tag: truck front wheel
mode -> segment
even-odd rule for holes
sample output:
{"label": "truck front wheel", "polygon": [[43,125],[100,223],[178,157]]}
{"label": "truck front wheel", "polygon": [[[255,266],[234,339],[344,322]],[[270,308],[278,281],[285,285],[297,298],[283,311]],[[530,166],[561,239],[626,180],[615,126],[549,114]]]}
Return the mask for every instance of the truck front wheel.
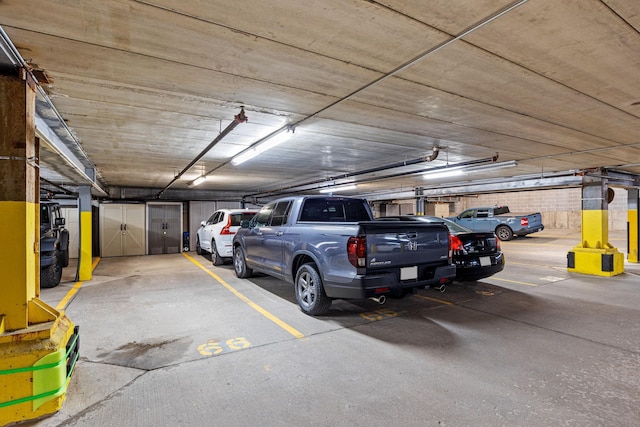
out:
{"label": "truck front wheel", "polygon": [[235,246],[233,254],[233,261],[235,273],[238,278],[247,278],[251,277],[253,272],[251,268],[246,265],[245,255],[243,250],[241,246]]}
{"label": "truck front wheel", "polygon": [[513,232],[508,226],[502,225],[497,227],[495,232],[498,238],[503,241],[507,241],[513,239]]}
{"label": "truck front wheel", "polygon": [[326,296],[322,283],[321,278],[314,263],[308,263],[302,265],[297,272],[295,282],[295,292],[297,301],[302,311],[307,314],[312,315],[320,315],[324,314],[329,310],[332,300]]}
{"label": "truck front wheel", "polygon": [[51,288],[56,287],[60,283],[62,274],[62,267],[57,263],[59,262],[54,262],[53,264],[41,270],[40,284],[41,288]]}

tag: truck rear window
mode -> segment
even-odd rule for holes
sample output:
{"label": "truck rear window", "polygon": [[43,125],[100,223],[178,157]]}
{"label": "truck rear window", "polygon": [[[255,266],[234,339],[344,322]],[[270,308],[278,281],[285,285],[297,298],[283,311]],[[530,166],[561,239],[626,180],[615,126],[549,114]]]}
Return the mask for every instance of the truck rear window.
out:
{"label": "truck rear window", "polygon": [[309,199],[305,200],[300,217],[300,221],[325,222],[348,222],[369,221],[371,218],[363,200],[355,199],[342,199],[338,198],[332,199],[326,199]]}
{"label": "truck rear window", "polygon": [[494,215],[498,215],[505,214],[510,212],[508,207],[506,206],[500,206],[494,208]]}

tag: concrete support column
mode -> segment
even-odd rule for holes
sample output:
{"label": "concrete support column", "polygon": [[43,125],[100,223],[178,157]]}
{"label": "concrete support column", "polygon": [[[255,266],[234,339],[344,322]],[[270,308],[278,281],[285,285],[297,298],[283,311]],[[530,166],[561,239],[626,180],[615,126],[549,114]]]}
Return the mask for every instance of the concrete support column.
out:
{"label": "concrete support column", "polygon": [[640,218],[638,214],[638,210],[640,205],[640,190],[636,188],[630,188],[628,191],[628,234],[627,238],[628,244],[628,261],[636,263],[640,262],[638,252],[638,247],[640,239]]}
{"label": "concrete support column", "polygon": [[624,255],[609,243],[608,228],[608,203],[612,193],[609,189],[606,179],[586,176],[583,180],[582,193],[582,241],[567,254],[568,270],[574,272],[602,276],[613,276],[624,272]]}
{"label": "concrete support column", "polygon": [[0,245],[0,270],[2,277],[0,304],[0,425],[38,418],[59,410],[64,399],[69,378],[77,359],[77,329],[67,317],[39,299],[39,190],[38,149],[35,136],[35,82],[25,70],[20,69],[11,74],[0,74],[0,231],[4,244]]}
{"label": "concrete support column", "polygon": [[0,127],[0,233],[7,244],[0,245],[0,268],[3,278],[3,294],[0,300],[0,316],[4,327],[0,332],[26,328],[28,324],[28,311],[27,302],[36,296],[39,279],[39,227],[39,194],[35,193],[39,176],[37,165],[34,121],[35,101],[34,82],[24,77],[0,76],[0,116],[2,125]]}
{"label": "concrete support column", "polygon": [[[92,250],[92,225],[91,186],[79,186],[79,253],[78,266],[76,276],[76,281],[87,281],[92,279],[92,265],[93,261]],[[92,168],[85,171],[88,176],[94,179],[95,172]]]}

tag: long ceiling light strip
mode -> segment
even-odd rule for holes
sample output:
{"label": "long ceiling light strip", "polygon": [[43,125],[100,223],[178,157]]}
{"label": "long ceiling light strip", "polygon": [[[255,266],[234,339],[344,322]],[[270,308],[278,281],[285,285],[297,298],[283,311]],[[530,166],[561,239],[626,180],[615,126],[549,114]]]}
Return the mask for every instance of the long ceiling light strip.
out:
{"label": "long ceiling light strip", "polygon": [[231,161],[232,164],[237,166],[253,158],[262,153],[267,151],[288,140],[294,135],[295,129],[291,126],[278,130],[264,138],[259,143],[255,144],[234,157]]}
{"label": "long ceiling light strip", "polygon": [[517,166],[517,162],[514,160],[474,166],[456,165],[449,167],[441,168],[423,173],[424,179],[437,179],[455,177],[464,175],[468,173],[490,171]]}
{"label": "long ceiling light strip", "polygon": [[347,185],[342,185],[332,186],[320,189],[319,192],[322,193],[331,193],[336,192],[353,190],[357,188],[357,184],[349,184]]}

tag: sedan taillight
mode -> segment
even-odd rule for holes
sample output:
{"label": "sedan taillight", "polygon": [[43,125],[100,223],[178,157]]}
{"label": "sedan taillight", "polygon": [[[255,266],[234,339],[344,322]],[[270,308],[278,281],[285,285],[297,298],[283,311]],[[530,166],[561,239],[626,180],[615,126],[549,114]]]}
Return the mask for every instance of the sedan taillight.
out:
{"label": "sedan taillight", "polygon": [[458,237],[454,235],[450,235],[450,258],[451,258],[453,254],[464,253],[466,253],[464,246],[462,242]]}

